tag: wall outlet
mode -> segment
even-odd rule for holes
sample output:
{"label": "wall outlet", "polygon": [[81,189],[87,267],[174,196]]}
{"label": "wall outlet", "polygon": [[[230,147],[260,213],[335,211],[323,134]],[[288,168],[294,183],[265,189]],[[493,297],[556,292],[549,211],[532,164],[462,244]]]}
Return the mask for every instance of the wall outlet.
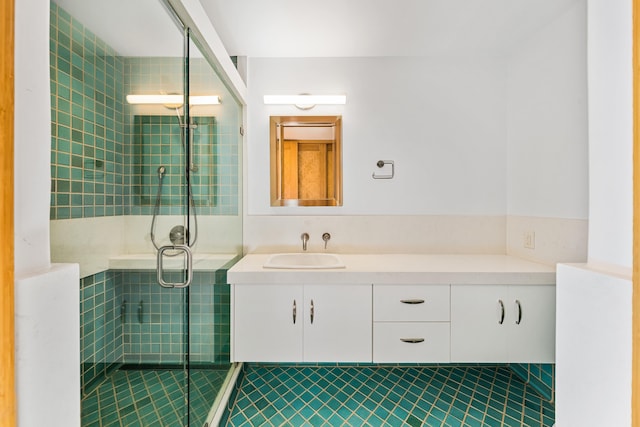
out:
{"label": "wall outlet", "polygon": [[531,231],[527,231],[523,233],[523,247],[527,249],[535,249],[535,232]]}

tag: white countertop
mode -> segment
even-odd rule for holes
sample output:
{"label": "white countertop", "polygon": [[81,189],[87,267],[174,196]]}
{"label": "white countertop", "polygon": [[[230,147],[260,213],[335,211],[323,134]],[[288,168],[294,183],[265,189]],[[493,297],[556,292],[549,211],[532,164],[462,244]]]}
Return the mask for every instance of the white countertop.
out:
{"label": "white countertop", "polygon": [[[109,269],[114,270],[155,270],[157,267],[157,255],[150,253],[142,254],[127,254],[115,256],[109,258]],[[239,255],[232,253],[212,254],[210,253],[193,253],[193,270],[197,271],[210,270],[216,270],[223,268]],[[173,257],[164,256],[163,265],[165,269],[180,269],[184,268],[184,255]]]}
{"label": "white countertop", "polygon": [[262,268],[270,254],[248,254],[228,271],[228,281],[232,284],[246,284],[250,283],[279,284],[311,283],[320,284],[355,284],[362,283],[385,284],[511,284],[515,285],[528,284],[555,284],[556,278],[555,267],[537,263],[506,255],[428,255],[406,254],[336,254],[343,260],[346,267],[337,269],[307,269],[303,270]]}

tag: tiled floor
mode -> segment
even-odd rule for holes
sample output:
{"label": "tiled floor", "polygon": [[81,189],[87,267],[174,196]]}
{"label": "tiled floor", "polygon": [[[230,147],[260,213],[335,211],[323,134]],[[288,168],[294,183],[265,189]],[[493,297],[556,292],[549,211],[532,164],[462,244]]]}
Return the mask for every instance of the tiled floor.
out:
{"label": "tiled floor", "polygon": [[[109,378],[82,400],[82,427],[93,427],[120,426],[124,427],[143,426],[167,426],[176,427],[186,425],[185,400],[185,374],[183,370],[174,369],[146,370],[132,370],[126,369],[114,371]],[[191,371],[190,384],[190,409],[189,426],[201,427],[227,374],[226,369],[197,369]]]}
{"label": "tiled floor", "polygon": [[373,367],[279,366],[248,365],[231,411],[228,415],[227,426],[445,426],[552,426],[555,418],[553,405],[540,398],[504,366]]}

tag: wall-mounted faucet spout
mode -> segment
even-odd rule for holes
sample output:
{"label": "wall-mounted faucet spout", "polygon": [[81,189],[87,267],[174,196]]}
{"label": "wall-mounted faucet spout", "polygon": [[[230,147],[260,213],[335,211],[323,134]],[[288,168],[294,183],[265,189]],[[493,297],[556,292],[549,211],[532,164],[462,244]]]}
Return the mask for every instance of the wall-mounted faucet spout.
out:
{"label": "wall-mounted faucet spout", "polygon": [[302,234],[301,237],[303,244],[303,251],[306,251],[307,249],[307,245],[309,238],[309,234],[305,232],[305,233]]}

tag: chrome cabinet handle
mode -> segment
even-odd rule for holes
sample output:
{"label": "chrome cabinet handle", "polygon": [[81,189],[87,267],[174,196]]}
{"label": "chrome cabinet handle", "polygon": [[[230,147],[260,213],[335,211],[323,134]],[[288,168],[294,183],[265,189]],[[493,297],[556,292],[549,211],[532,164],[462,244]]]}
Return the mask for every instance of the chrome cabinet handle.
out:
{"label": "chrome cabinet handle", "polygon": [[407,343],[415,344],[416,343],[421,343],[425,341],[425,339],[423,338],[400,338],[401,341]]}
{"label": "chrome cabinet handle", "polygon": [[293,324],[297,323],[296,322],[297,316],[297,306],[295,298],[293,301],[292,312],[293,320]]}
{"label": "chrome cabinet handle", "polygon": [[[185,245],[169,245],[160,247],[157,252],[157,281],[162,287],[169,288],[184,288],[189,286],[192,282],[193,270],[193,257],[191,249]],[[184,282],[165,282],[163,275],[163,267],[164,253],[168,250],[177,251],[181,251],[185,253],[186,263],[186,274]]]}
{"label": "chrome cabinet handle", "polygon": [[311,300],[310,305],[310,323],[313,324],[314,320],[314,302],[315,301]]}
{"label": "chrome cabinet handle", "polygon": [[426,303],[424,299],[404,299],[399,301],[404,304],[408,304],[413,305]]}
{"label": "chrome cabinet handle", "polygon": [[502,325],[504,321],[505,317],[505,307],[503,301],[499,299],[498,302],[500,307],[501,313],[498,322],[498,324]]}
{"label": "chrome cabinet handle", "polygon": [[517,319],[515,322],[516,325],[518,325],[521,323],[522,317],[522,309],[521,304],[519,300],[515,300],[515,303],[517,307],[517,310],[518,314]]}

